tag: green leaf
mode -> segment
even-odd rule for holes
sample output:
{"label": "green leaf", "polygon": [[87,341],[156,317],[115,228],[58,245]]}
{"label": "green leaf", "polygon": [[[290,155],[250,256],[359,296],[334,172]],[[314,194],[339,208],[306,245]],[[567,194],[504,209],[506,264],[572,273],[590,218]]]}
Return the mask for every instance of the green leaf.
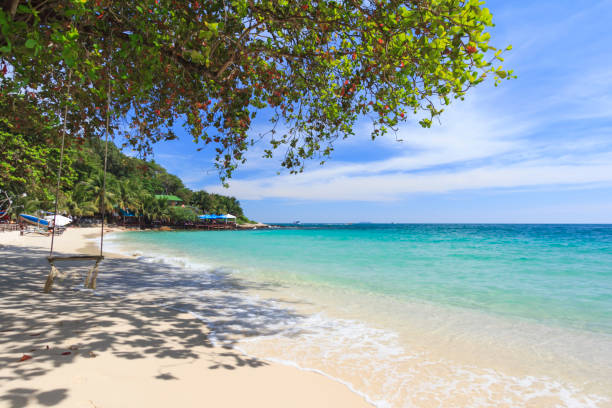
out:
{"label": "green leaf", "polygon": [[25,42],[25,46],[30,49],[35,47],[37,44],[37,42],[33,39],[29,39]]}
{"label": "green leaf", "polygon": [[17,13],[28,13],[28,14],[32,12],[31,8],[26,5],[22,4],[20,4],[17,8]]}

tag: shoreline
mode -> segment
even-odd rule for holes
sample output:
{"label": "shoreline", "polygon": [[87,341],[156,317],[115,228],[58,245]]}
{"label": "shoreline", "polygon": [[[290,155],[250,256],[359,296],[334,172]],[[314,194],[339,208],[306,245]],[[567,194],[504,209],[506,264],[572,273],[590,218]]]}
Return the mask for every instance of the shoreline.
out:
{"label": "shoreline", "polygon": [[[409,401],[416,406],[430,406],[436,402],[451,406],[466,406],[479,400],[499,402],[498,406],[515,406],[509,401],[527,403],[531,406],[604,406],[611,401],[605,366],[595,369],[594,365],[605,364],[609,359],[603,343],[588,350],[599,350],[600,358],[589,362],[581,357],[596,357],[586,349],[571,347],[572,339],[564,337],[570,332],[527,321],[499,318],[482,313],[390,299],[377,298],[374,294],[335,291],[291,281],[271,280],[253,273],[256,259],[243,258],[233,251],[227,260],[207,256],[190,258],[182,250],[172,251],[162,236],[146,233],[146,239],[119,234],[117,240],[105,240],[105,260],[100,271],[96,300],[103,299],[113,304],[106,309],[125,308],[123,315],[136,314],[145,305],[178,320],[187,320],[201,326],[210,348],[195,354],[205,356],[214,355],[214,370],[233,370],[228,351],[242,358],[238,366],[278,366],[321,377],[357,397],[361,403],[382,407],[400,406]],[[88,254],[97,252],[100,227],[78,231],[74,249]],[[142,319],[148,328],[157,321],[153,315]],[[129,350],[129,355],[139,363],[143,353]],[[46,241],[50,238],[28,237],[24,242]],[[169,329],[161,338],[174,339],[174,334]],[[107,228],[105,233],[122,232],[122,228]],[[59,240],[56,244],[59,252],[66,241]],[[80,291],[79,296],[91,296],[91,291]],[[221,234],[233,243],[232,236]],[[563,336],[564,343],[554,343]],[[598,371],[605,375],[592,377]]]}
{"label": "shoreline", "polygon": [[[410,394],[424,394],[423,406],[432,401],[426,390],[434,383],[445,401],[453,406],[462,397],[482,398],[492,391],[500,404],[504,394],[517,392],[517,403],[523,393],[529,397],[529,406],[550,406],[559,400],[583,406],[606,406],[605,402],[589,404],[602,396],[610,402],[607,381],[600,382],[592,375],[596,372],[584,356],[601,365],[610,360],[604,348],[582,349],[568,347],[564,335],[573,332],[572,339],[586,334],[570,328],[555,328],[525,319],[518,319],[418,302],[414,304],[357,293],[325,290],[325,285],[314,287],[291,280],[270,280],[256,274],[253,256],[237,262],[233,251],[227,261],[213,257],[187,257],[182,249],[165,250],[158,244],[167,240],[147,234],[149,238],[133,241],[138,245],[131,245],[129,239],[119,243],[128,253],[138,247],[142,249],[138,254],[152,262],[162,260],[182,269],[211,270],[253,283],[249,292],[254,299],[272,300],[276,305],[300,314],[293,327],[278,327],[278,334],[244,339],[236,346],[248,354],[274,361],[316,369],[333,379],[351,384],[368,395],[371,400],[384,402],[387,392],[374,392],[368,387],[381,378],[389,377],[395,386],[377,385],[378,389],[402,389],[413,402],[420,400]],[[355,355],[371,340],[378,344],[369,352],[371,356],[385,349],[390,351],[388,358],[394,361],[386,370],[367,354]],[[460,385],[468,395],[458,394],[449,399],[448,390],[443,383]],[[218,331],[232,333],[232,328],[221,323]],[[299,333],[304,333],[309,344],[302,344]],[[610,372],[609,367],[601,366],[601,372]],[[214,326],[218,324],[211,316],[208,320]],[[593,358],[596,349],[602,359]],[[494,385],[492,390],[486,389],[492,380]],[[280,325],[270,322],[273,330]]]}
{"label": "shoreline", "polygon": [[[139,406],[164,407],[171,404],[182,406],[246,406],[286,407],[339,406],[364,407],[372,406],[345,386],[322,375],[251,357],[226,345],[222,347],[214,346],[210,338],[210,329],[192,314],[159,306],[158,293],[137,291],[121,297],[98,295],[86,290],[75,291],[59,282],[48,296],[41,292],[48,269],[45,257],[48,253],[49,237],[19,236],[18,232],[0,233],[0,266],[3,271],[0,289],[2,345],[0,349],[0,376],[5,379],[0,386],[0,406],[50,405],[89,406]],[[116,278],[137,280],[139,274],[153,280],[157,272],[171,270],[168,266],[145,263],[120,254],[106,252],[98,280],[99,289]],[[99,228],[69,228],[62,236],[56,237],[55,249],[58,253],[89,254],[98,250],[94,238],[99,237]],[[67,266],[69,272],[88,267],[81,262],[79,267]],[[111,227],[104,233],[120,231]],[[32,358],[21,361],[24,355]]]}

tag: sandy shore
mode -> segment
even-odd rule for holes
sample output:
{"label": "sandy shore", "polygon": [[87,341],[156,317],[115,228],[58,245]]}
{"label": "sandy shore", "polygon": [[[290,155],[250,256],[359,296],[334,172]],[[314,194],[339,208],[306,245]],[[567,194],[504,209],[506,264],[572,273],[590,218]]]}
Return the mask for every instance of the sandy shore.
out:
{"label": "sandy shore", "polygon": [[[229,346],[217,347],[212,344],[207,327],[192,315],[159,306],[161,294],[154,290],[154,276],[170,267],[142,262],[132,259],[107,256],[100,271],[98,286],[129,279],[132,284],[140,279],[149,279],[148,290],[123,293],[118,289],[116,296],[101,296],[88,291],[76,291],[69,288],[81,280],[91,262],[65,268],[72,276],[54,286],[52,293],[43,295],[42,288],[49,270],[47,259],[50,237],[21,236],[16,232],[5,232],[0,234],[0,406],[13,408],[31,406],[106,407],[245,407],[366,407],[371,405],[342,385],[320,375],[246,356]],[[96,244],[87,240],[100,232],[97,228],[73,228],[56,238],[55,250],[65,254],[96,253]]]}

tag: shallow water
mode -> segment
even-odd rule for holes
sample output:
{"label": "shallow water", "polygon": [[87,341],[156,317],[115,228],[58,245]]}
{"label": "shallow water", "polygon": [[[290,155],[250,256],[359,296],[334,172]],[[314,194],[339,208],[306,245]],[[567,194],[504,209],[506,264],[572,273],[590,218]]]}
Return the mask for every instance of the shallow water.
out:
{"label": "shallow water", "polygon": [[[215,289],[215,274],[227,273],[236,278],[263,284],[240,295],[254,306],[230,311],[233,316],[200,316],[211,326],[219,342],[229,342],[248,353],[308,369],[314,369],[343,382],[379,406],[611,406],[612,379],[612,226],[578,225],[313,225],[290,229],[214,232],[128,232],[110,239],[121,252],[147,254],[149,261],[161,260],[183,266],[186,279],[201,279],[206,288],[181,295],[190,299],[190,310],[198,314],[197,299],[203,304]],[[232,324],[237,319],[268,329],[254,333],[232,330]]]}

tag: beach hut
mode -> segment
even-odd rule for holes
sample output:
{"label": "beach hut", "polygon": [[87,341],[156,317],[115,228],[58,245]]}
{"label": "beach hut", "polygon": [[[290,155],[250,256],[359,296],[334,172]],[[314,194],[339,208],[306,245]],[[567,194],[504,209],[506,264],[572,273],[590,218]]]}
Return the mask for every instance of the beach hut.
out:
{"label": "beach hut", "polygon": [[227,224],[228,220],[231,223],[236,223],[236,216],[235,216],[231,214],[226,214],[224,215],[220,215],[219,217],[220,219],[224,219],[226,224]]}
{"label": "beach hut", "polygon": [[175,195],[155,195],[156,200],[157,199],[161,199],[166,200],[169,204],[170,206],[174,206],[181,205],[183,208],[184,206],[183,200],[179,197]]}
{"label": "beach hut", "polygon": [[220,217],[214,214],[203,214],[205,215],[200,215],[198,218],[203,221],[207,222],[207,223],[212,221],[210,220],[215,220],[219,218]]}
{"label": "beach hut", "polygon": [[228,223],[235,226],[236,222],[236,217],[231,214],[220,215],[212,214],[206,214],[198,216],[200,221],[212,228],[217,229],[225,229],[229,228]]}
{"label": "beach hut", "polygon": [[123,209],[119,208],[119,212],[121,216],[128,217],[133,217],[137,216],[130,210],[128,209]]}

